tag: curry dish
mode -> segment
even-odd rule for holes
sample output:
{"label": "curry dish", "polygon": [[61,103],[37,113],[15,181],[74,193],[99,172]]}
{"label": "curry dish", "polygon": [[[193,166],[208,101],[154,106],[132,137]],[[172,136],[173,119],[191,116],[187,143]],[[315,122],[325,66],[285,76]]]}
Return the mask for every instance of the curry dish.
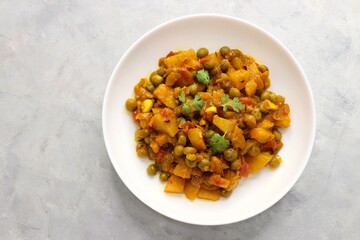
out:
{"label": "curry dish", "polygon": [[210,54],[207,48],[200,48],[196,52],[192,49],[184,51],[171,52],[166,56],[159,59],[159,68],[147,77],[142,78],[134,88],[135,98],[126,100],[126,108],[132,112],[133,119],[140,128],[134,133],[137,142],[136,149],[138,156],[149,158],[152,162],[147,169],[147,174],[153,176],[158,174],[161,181],[166,181],[165,192],[170,193],[184,193],[188,199],[200,198],[210,200],[217,200],[221,197],[229,197],[241,178],[245,178],[267,166],[274,168],[278,167],[282,161],[278,153],[283,146],[281,133],[279,129],[288,127],[290,123],[290,109],[284,97],[268,90],[270,86],[269,69],[264,65],[257,63],[254,58],[239,51],[225,46]]}

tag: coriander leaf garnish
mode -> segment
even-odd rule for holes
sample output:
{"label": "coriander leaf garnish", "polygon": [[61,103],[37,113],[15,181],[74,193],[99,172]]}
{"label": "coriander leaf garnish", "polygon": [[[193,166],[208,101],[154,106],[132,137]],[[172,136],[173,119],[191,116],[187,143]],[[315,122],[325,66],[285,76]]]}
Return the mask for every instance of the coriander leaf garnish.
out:
{"label": "coriander leaf garnish", "polygon": [[229,100],[229,95],[228,94],[224,94],[221,98],[221,102],[224,104],[225,103]]}
{"label": "coriander leaf garnish", "polygon": [[220,135],[221,134],[216,133],[212,135],[210,139],[210,148],[214,153],[221,152],[228,147],[230,143],[229,140],[225,139],[225,137]]}
{"label": "coriander leaf garnish", "polygon": [[189,115],[191,111],[190,107],[186,104],[185,103],[182,107],[182,110],[188,115]]}
{"label": "coriander leaf garnish", "polygon": [[197,111],[200,111],[203,106],[204,108],[205,103],[200,97],[199,95],[196,95],[192,101],[192,104]]}
{"label": "coriander leaf garnish", "polygon": [[185,93],[182,91],[179,96],[179,98],[178,98],[180,102],[185,103],[186,99],[185,97]]}
{"label": "coriander leaf garnish", "polygon": [[208,85],[210,82],[210,77],[208,71],[207,71],[203,69],[198,71],[197,70],[196,77],[197,81],[204,84]]}
{"label": "coriander leaf garnish", "polygon": [[237,97],[236,97],[231,101],[225,101],[224,103],[223,99],[224,98],[224,100],[228,100],[229,99],[225,97],[227,95],[224,95],[221,99],[222,103],[223,101],[222,107],[223,105],[223,110],[226,111],[228,106],[232,107],[232,108],[235,112],[239,112],[239,111],[244,109],[244,106],[242,102],[241,103]]}

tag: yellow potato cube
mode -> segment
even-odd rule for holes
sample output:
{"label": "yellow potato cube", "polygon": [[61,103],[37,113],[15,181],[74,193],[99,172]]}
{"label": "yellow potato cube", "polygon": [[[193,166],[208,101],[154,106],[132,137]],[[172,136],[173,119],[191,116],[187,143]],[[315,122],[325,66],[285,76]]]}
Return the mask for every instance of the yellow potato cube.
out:
{"label": "yellow potato cube", "polygon": [[184,189],[184,192],[187,198],[191,200],[194,200],[196,197],[200,188],[199,186],[194,186],[189,179],[188,181],[186,181]]}
{"label": "yellow potato cube", "polygon": [[176,166],[174,169],[173,174],[177,176],[185,179],[189,179],[191,176],[192,169],[189,167],[187,165],[185,161],[180,161]]}
{"label": "yellow potato cube", "polygon": [[254,139],[261,143],[265,143],[275,138],[274,134],[269,130],[264,128],[254,128],[250,130],[250,136]]}
{"label": "yellow potato cube", "polygon": [[184,191],[185,181],[186,180],[182,178],[174,175],[172,175],[168,180],[167,184],[164,190],[165,192],[170,193],[183,193]]}
{"label": "yellow potato cube", "polygon": [[273,155],[268,152],[262,152],[257,155],[258,156],[252,157],[248,156],[246,157],[246,161],[250,166],[251,173],[253,173],[257,172],[262,168],[271,160],[274,155]]}
{"label": "yellow potato cube", "polygon": [[202,131],[198,128],[193,128],[188,130],[188,137],[191,143],[197,150],[201,151],[206,149],[206,146],[203,137]]}
{"label": "yellow potato cube", "polygon": [[203,199],[209,200],[216,201],[221,198],[219,197],[221,196],[219,192],[215,190],[209,190],[202,188],[200,188],[197,195],[198,198]]}

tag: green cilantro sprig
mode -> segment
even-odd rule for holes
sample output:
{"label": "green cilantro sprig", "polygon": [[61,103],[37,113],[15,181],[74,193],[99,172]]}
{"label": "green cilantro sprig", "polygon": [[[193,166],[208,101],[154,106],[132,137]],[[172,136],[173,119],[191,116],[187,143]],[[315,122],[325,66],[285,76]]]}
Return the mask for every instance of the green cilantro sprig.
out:
{"label": "green cilantro sprig", "polygon": [[227,102],[230,98],[228,94],[224,94],[221,98],[221,101],[223,104]]}
{"label": "green cilantro sprig", "polygon": [[226,94],[221,97],[222,107],[223,105],[223,110],[226,111],[228,106],[232,107],[232,109],[236,112],[238,112],[244,109],[244,106],[242,102],[241,103],[237,97],[236,97],[231,101],[229,101],[229,97],[230,98],[228,94]]}
{"label": "green cilantro sprig", "polygon": [[191,112],[191,106],[192,106],[198,111],[199,111],[205,106],[205,102],[201,99],[199,95],[196,95],[192,101],[190,103],[189,100],[186,104],[186,97],[184,92],[182,91],[179,95],[178,100],[183,103],[182,107],[182,111],[186,113],[186,115],[189,115]]}
{"label": "green cilantro sprig", "polygon": [[196,77],[197,81],[204,84],[208,85],[210,82],[210,77],[208,71],[207,71],[203,69],[198,71],[197,70]]}
{"label": "green cilantro sprig", "polygon": [[179,98],[178,98],[180,102],[185,103],[186,99],[185,97],[185,93],[182,91],[179,96]]}
{"label": "green cilantro sprig", "polygon": [[186,114],[187,115],[189,115],[191,113],[191,109],[187,104],[183,104],[182,109]]}
{"label": "green cilantro sprig", "polygon": [[225,137],[220,135],[221,134],[215,133],[210,138],[209,144],[210,146],[211,151],[215,153],[221,152],[227,148],[230,144],[229,140],[225,139]]}
{"label": "green cilantro sprig", "polygon": [[200,109],[204,107],[205,103],[200,97],[199,95],[196,95],[192,101],[192,104],[197,111],[198,111],[202,110]]}
{"label": "green cilantro sprig", "polygon": [[179,101],[183,103],[182,107],[182,111],[183,111],[187,114],[185,115],[189,115],[191,113],[191,109],[186,103],[186,97],[184,91],[182,91],[179,95],[178,100],[179,98]]}

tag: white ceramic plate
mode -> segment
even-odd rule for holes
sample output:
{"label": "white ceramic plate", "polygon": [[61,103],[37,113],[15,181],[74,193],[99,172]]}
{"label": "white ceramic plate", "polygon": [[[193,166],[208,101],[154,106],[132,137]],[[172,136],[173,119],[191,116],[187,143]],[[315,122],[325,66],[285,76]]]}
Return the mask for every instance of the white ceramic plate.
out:
{"label": "white ceramic plate", "polygon": [[[176,19],[158,26],[137,40],[126,52],[117,65],[111,77],[107,87],[103,105],[103,131],[106,147],[114,168],[127,187],[143,202],[156,211],[173,219],[192,224],[207,225],[216,225],[232,223],[246,219],[262,212],[280,200],[290,189],[295,183],[305,168],[312,149],[315,133],[315,107],[310,87],[303,71],[294,57],[284,45],[264,30],[248,22],[236,18],[218,15],[194,15]],[[146,173],[146,168],[150,164],[150,160],[138,158],[135,151],[134,132],[137,128],[125,106],[125,101],[130,97],[134,97],[133,88],[140,78],[145,76],[157,68],[158,59],[172,50],[207,47],[211,53],[224,45],[239,49],[255,58],[260,62],[269,67],[272,81],[271,90],[286,97],[291,109],[291,126],[283,132],[283,138],[284,146],[280,153],[283,159],[281,166],[275,170],[265,169],[245,180],[241,180],[238,186],[229,199],[222,199],[215,202],[198,199],[190,202],[183,194],[168,194],[163,192],[164,184],[160,182],[158,177],[149,177]]]}

